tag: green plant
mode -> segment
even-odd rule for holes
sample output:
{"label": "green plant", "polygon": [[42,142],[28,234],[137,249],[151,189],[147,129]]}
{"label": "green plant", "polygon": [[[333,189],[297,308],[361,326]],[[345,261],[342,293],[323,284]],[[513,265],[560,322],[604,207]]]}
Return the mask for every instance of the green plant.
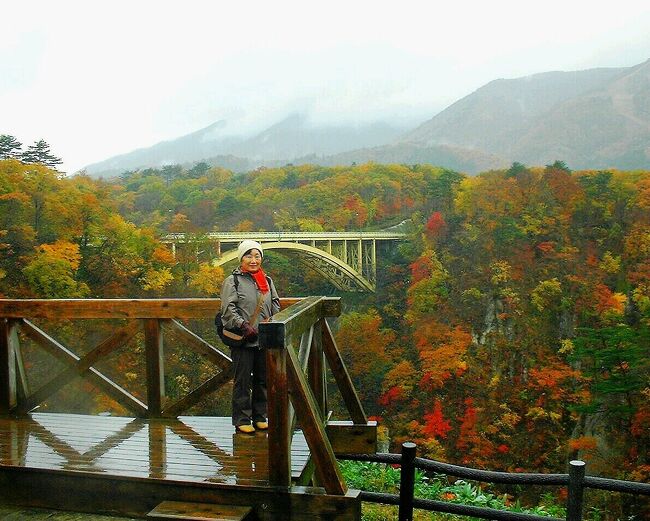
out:
{"label": "green plant", "polygon": [[[441,475],[429,476],[418,470],[415,476],[415,497],[473,506],[553,517],[565,517],[566,513],[565,508],[557,504],[554,496],[548,493],[541,496],[539,505],[524,508],[518,501],[512,502],[507,495],[500,496],[485,490],[479,486],[463,480],[458,480],[452,484],[448,484],[445,477]],[[385,464],[349,461],[340,462],[343,475],[349,487],[371,492],[399,494],[400,469]],[[381,521],[395,518],[396,507],[373,505],[363,505],[363,521]],[[421,510],[414,519],[444,520],[453,518],[448,515],[437,513],[425,514]],[[599,520],[596,514],[593,519]]]}

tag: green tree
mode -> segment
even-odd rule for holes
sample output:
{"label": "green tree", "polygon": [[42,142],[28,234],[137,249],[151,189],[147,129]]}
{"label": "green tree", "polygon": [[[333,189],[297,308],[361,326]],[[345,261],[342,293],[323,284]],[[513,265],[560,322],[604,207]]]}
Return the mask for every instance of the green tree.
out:
{"label": "green tree", "polygon": [[590,377],[590,389],[592,398],[587,410],[591,412],[599,412],[604,413],[628,427],[632,416],[640,404],[639,401],[647,399],[641,394],[647,383],[647,376],[650,363],[647,357],[647,347],[650,343],[650,328],[646,327],[635,329],[623,324],[598,329],[580,328],[578,337],[573,341],[575,348],[571,357],[575,362],[579,362],[584,375]]}
{"label": "green tree", "polygon": [[42,139],[27,147],[29,148],[21,154],[20,159],[26,163],[39,163],[52,168],[56,168],[56,166],[62,163],[62,159],[53,155],[50,150],[49,144]]}
{"label": "green tree", "polygon": [[187,171],[187,177],[193,179],[197,179],[203,177],[210,169],[210,165],[204,162],[197,162],[191,169]]}
{"label": "green tree", "polygon": [[13,135],[2,134],[0,137],[0,160],[5,159],[19,159],[21,154],[20,151],[22,145]]}

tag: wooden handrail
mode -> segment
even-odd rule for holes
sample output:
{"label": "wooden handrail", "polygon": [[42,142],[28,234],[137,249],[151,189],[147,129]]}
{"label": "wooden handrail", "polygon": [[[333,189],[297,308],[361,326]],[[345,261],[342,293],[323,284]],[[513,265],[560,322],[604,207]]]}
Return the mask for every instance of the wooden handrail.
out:
{"label": "wooden handrail", "polygon": [[[149,318],[162,319],[188,319],[213,318],[220,307],[221,300],[217,298],[166,298],[162,299],[0,299],[0,318],[79,319],[145,319]],[[280,298],[282,308],[288,307],[302,300],[298,298]]]}

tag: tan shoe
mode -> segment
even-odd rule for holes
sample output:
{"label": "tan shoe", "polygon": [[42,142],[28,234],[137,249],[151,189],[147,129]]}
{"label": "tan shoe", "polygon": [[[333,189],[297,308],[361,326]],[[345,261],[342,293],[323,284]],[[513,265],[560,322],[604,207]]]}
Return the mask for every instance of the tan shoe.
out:
{"label": "tan shoe", "polygon": [[251,434],[255,432],[255,427],[249,424],[244,424],[246,425],[240,425],[236,426],[236,430],[241,433],[247,434]]}
{"label": "tan shoe", "polygon": [[256,421],[255,426],[258,430],[267,430],[268,428],[268,423],[266,422],[257,422]]}

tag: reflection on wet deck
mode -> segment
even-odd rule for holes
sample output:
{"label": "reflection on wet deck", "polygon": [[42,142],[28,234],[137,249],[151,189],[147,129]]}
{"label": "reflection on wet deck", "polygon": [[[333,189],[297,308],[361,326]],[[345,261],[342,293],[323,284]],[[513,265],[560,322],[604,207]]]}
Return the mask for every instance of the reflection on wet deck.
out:
{"label": "reflection on wet deck", "polygon": [[[267,433],[260,432],[250,435],[235,434],[229,418],[188,416],[175,419],[152,420],[128,418],[44,413],[34,413],[21,419],[0,418],[0,466],[13,466],[103,473],[111,475],[257,486],[268,486],[268,470],[269,466]],[[307,445],[301,432],[297,432],[292,443],[292,474],[297,477],[305,466],[309,455]]]}

